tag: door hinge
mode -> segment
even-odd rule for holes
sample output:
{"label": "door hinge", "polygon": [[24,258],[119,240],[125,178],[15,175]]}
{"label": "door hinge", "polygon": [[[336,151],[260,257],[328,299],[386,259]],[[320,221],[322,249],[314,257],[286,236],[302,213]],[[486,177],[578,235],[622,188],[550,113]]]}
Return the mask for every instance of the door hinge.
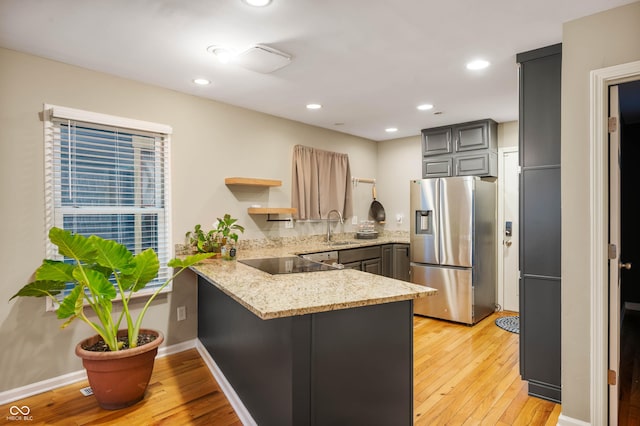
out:
{"label": "door hinge", "polygon": [[617,248],[615,244],[609,244],[608,247],[608,258],[609,260],[616,259],[617,255]]}
{"label": "door hinge", "polygon": [[613,370],[608,370],[608,385],[615,386],[617,381],[617,375],[615,371]]}
{"label": "door hinge", "polygon": [[608,120],[608,132],[611,133],[618,131],[617,130],[617,117],[609,117]]}

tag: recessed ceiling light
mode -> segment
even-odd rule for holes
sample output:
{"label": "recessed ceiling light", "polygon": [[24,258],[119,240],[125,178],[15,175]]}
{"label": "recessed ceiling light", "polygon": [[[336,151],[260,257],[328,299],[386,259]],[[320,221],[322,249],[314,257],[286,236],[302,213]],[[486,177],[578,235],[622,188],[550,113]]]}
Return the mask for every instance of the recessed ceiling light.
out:
{"label": "recessed ceiling light", "polygon": [[466,68],[470,70],[479,70],[487,68],[490,64],[488,61],[484,60],[475,60],[466,64]]}
{"label": "recessed ceiling light", "polygon": [[422,104],[418,106],[417,105],[417,109],[423,111],[432,109],[434,106],[431,104]]}
{"label": "recessed ceiling light", "polygon": [[322,108],[322,104],[312,103],[311,104],[307,104],[306,107],[308,109],[318,109]]}
{"label": "recessed ceiling light", "polygon": [[211,81],[203,78],[197,78],[193,80],[194,83],[198,85],[208,85],[212,82]]}
{"label": "recessed ceiling light", "polygon": [[215,55],[219,62],[226,64],[230,62],[236,55],[234,51],[228,48],[216,45],[212,45],[207,48],[207,51]]}
{"label": "recessed ceiling light", "polygon": [[263,7],[269,5],[271,2],[271,0],[243,0],[245,3],[251,6],[258,7]]}
{"label": "recessed ceiling light", "polygon": [[394,127],[390,127],[385,129],[386,132],[391,133],[398,131],[398,129]]}

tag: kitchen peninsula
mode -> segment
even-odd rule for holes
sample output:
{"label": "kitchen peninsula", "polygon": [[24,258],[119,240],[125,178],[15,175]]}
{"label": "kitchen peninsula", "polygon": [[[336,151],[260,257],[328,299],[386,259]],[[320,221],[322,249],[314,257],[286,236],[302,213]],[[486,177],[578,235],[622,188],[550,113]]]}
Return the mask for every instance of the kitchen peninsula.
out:
{"label": "kitchen peninsula", "polygon": [[[433,289],[369,273],[347,269],[272,275],[237,261],[215,260],[200,264],[192,268],[198,275],[198,337],[258,425],[375,424],[411,425],[413,421],[413,299],[436,293]],[[290,256],[326,250],[327,246],[314,244],[240,251],[240,259]],[[369,242],[353,242],[352,246],[373,244]]]}

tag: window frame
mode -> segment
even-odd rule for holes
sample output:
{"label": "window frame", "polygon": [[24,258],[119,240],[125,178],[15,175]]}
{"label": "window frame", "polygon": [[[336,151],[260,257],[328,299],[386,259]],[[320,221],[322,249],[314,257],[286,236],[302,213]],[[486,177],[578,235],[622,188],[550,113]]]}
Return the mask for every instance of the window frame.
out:
{"label": "window frame", "polygon": [[[53,226],[63,228],[64,212],[72,211],[80,216],[84,210],[90,214],[129,214],[142,213],[157,214],[157,242],[161,268],[160,274],[170,277],[172,273],[166,265],[173,254],[171,223],[171,197],[170,152],[172,128],[167,125],[48,104],[44,104],[42,117],[44,125],[44,168],[45,190],[45,248],[46,258],[62,260],[55,245],[48,238],[49,231]],[[164,156],[161,160],[163,207],[144,207],[136,206],[114,207],[110,206],[70,207],[61,205],[62,191],[56,188],[56,166],[60,165],[56,157],[56,129],[60,120],[68,120],[77,124],[99,128],[105,128],[109,131],[118,131],[125,130],[134,133],[152,134],[162,139],[162,146],[153,150],[154,156]],[[132,297],[144,297],[153,293],[159,284],[155,284],[135,293]],[[50,298],[46,298],[46,311],[55,311],[57,306]],[[161,292],[166,293],[172,292],[172,282]],[[137,151],[133,158],[139,157],[141,152]],[[121,299],[119,294],[114,301]],[[136,178],[140,177],[136,171]]]}

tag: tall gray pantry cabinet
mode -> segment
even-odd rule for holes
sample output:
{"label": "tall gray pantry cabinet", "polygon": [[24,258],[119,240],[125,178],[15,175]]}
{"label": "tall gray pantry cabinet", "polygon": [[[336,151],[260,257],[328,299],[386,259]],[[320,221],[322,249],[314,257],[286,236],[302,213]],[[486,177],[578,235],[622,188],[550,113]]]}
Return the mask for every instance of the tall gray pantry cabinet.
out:
{"label": "tall gray pantry cabinet", "polygon": [[528,394],[561,403],[561,203],[560,190],[561,94],[561,43],[539,49],[518,54],[519,74],[519,161],[521,169],[520,178],[520,245],[519,249],[520,267],[520,372],[523,379],[529,382]]}

